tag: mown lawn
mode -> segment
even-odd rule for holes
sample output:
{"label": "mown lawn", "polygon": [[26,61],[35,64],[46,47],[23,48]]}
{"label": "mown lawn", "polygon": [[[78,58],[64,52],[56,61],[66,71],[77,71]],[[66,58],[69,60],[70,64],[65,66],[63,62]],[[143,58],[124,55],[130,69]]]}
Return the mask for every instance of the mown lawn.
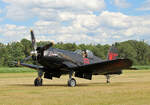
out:
{"label": "mown lawn", "polygon": [[18,73],[31,72],[35,72],[35,70],[29,68],[21,67],[10,67],[12,68],[6,67],[0,67],[0,73]]}
{"label": "mown lawn", "polygon": [[148,65],[142,65],[144,66],[140,65],[136,65],[132,67],[135,68],[139,70],[144,70],[142,69],[146,70],[150,70],[150,66]]}
{"label": "mown lawn", "polygon": [[111,79],[111,83],[106,85],[105,81],[106,81],[104,76],[93,76],[93,80],[92,81],[76,78],[78,86],[71,88],[73,87],[67,87],[66,82],[67,84],[68,77],[67,75],[63,76],[59,79],[55,78],[51,80],[44,79],[44,86],[40,87],[35,87],[33,86],[33,82],[37,74],[36,72],[24,73],[0,73],[0,105],[150,105],[150,70],[139,70],[135,71],[131,70],[133,71],[125,71],[123,75],[117,76],[113,76]]}

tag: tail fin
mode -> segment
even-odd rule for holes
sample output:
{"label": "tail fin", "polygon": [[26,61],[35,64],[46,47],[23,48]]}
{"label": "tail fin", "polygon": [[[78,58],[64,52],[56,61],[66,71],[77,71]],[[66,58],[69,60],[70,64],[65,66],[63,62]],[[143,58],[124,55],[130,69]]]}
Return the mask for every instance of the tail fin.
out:
{"label": "tail fin", "polygon": [[108,56],[107,59],[110,60],[114,60],[118,58],[118,51],[116,47],[114,46],[116,45],[112,45],[109,50],[108,52]]}

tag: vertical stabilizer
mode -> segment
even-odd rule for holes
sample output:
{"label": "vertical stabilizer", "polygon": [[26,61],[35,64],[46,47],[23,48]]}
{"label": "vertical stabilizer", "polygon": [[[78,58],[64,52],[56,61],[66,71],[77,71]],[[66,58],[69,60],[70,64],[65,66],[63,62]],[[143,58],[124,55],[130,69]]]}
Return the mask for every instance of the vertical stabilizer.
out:
{"label": "vertical stabilizer", "polygon": [[110,60],[114,60],[118,58],[118,51],[116,47],[114,46],[116,45],[112,45],[109,50],[108,52],[108,56],[107,59]]}

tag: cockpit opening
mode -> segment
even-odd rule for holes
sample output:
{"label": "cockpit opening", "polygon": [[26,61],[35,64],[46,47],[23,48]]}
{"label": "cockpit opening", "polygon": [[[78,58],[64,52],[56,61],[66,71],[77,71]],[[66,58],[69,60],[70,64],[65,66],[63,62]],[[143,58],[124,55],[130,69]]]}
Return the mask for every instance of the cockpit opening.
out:
{"label": "cockpit opening", "polygon": [[92,56],[94,56],[92,51],[88,50],[77,50],[74,52],[83,56],[83,57],[92,58],[94,57]]}

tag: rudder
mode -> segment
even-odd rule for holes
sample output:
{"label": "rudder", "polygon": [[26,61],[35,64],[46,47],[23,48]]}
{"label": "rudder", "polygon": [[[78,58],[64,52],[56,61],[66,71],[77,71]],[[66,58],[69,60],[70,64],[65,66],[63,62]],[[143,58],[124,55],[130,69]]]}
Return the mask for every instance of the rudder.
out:
{"label": "rudder", "polygon": [[108,56],[107,59],[110,60],[114,60],[118,58],[118,51],[116,47],[114,46],[116,45],[112,45],[109,50],[108,52]]}

